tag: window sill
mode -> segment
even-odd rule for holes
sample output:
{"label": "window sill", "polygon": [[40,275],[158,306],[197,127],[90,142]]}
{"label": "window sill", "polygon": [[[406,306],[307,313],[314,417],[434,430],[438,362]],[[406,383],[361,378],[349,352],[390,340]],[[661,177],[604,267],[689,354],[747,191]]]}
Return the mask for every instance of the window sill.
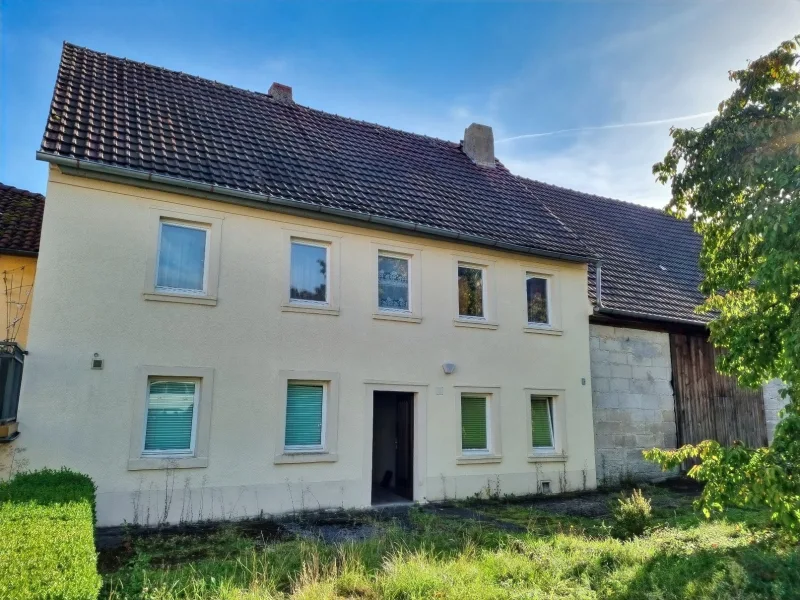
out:
{"label": "window sill", "polygon": [[551,327],[543,326],[528,325],[522,328],[525,333],[531,333],[538,334],[559,336],[563,335],[563,330]]}
{"label": "window sill", "polygon": [[315,314],[322,314],[335,316],[339,315],[339,308],[333,308],[329,305],[316,306],[312,305],[288,303],[284,303],[281,307],[282,312],[291,312]]}
{"label": "window sill", "polygon": [[453,324],[458,327],[462,327],[497,330],[498,328],[498,323],[488,321],[484,320],[457,318],[453,319]]}
{"label": "window sill", "polygon": [[552,462],[566,462],[568,458],[567,454],[559,453],[549,453],[534,453],[528,455],[527,460],[529,463]]}
{"label": "window sill", "polygon": [[473,454],[475,455],[466,454],[459,456],[456,461],[457,465],[474,464],[479,464],[500,463],[503,456],[489,453],[481,454]]}
{"label": "window sill", "polygon": [[395,321],[413,323],[422,323],[422,317],[411,313],[406,314],[401,312],[394,313],[392,312],[374,312],[372,316],[374,320],[380,320]]}
{"label": "window sill", "polygon": [[217,305],[217,298],[214,296],[208,296],[185,294],[177,294],[162,292],[144,292],[143,296],[145,300],[183,303],[192,304],[209,305],[213,306]]}
{"label": "window sill", "polygon": [[173,469],[196,468],[203,468],[207,467],[209,462],[207,457],[154,456],[149,456],[136,459],[128,459],[128,470],[162,470]]}
{"label": "window sill", "polygon": [[275,456],[274,464],[290,464],[313,463],[319,463],[334,462],[338,461],[338,454],[321,451],[322,452],[301,452],[285,453]]}

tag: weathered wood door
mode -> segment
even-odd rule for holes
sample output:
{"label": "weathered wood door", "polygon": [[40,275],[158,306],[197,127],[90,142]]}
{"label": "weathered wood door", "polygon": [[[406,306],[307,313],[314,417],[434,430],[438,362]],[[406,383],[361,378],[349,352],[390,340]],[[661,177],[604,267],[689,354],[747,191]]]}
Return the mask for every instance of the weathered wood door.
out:
{"label": "weathered wood door", "polygon": [[716,372],[715,362],[720,351],[713,346],[704,335],[673,334],[670,337],[673,377],[676,408],[677,439],[678,445],[691,444],[707,439],[714,439],[724,445],[729,445],[736,441],[740,441],[751,447],[766,446],[768,442],[762,388],[750,389],[739,387],[734,379]]}

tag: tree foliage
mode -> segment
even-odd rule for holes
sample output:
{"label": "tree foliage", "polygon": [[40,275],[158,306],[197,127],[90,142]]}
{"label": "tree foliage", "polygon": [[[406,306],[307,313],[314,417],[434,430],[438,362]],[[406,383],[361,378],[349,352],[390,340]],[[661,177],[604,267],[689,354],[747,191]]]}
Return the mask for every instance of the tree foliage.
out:
{"label": "tree foliage", "polygon": [[652,450],[645,456],[666,468],[676,466],[689,457],[701,460],[688,474],[707,483],[702,501],[706,515],[727,505],[758,505],[772,508],[773,518],[795,534],[800,534],[800,85],[798,36],[740,70],[728,74],[737,87],[719,106],[718,114],[702,129],[672,129],[673,145],[663,160],[652,168],[659,182],[671,184],[672,198],[667,209],[678,217],[691,219],[702,238],[700,265],[705,277],[700,288],[708,300],[698,310],[715,313],[710,326],[712,342],[727,350],[720,358],[718,370],[736,377],[741,385],[754,387],[776,377],[786,383],[782,393],[789,402],[776,429],[771,448],[751,449],[738,444],[728,449],[711,440],[674,451]]}

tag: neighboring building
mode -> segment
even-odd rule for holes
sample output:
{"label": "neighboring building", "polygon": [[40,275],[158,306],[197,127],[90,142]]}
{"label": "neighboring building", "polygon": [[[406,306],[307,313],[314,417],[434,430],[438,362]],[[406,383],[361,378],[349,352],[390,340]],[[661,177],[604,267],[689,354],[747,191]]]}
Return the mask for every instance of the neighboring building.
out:
{"label": "neighboring building", "polygon": [[40,158],[50,163],[47,207],[20,413],[21,446],[30,467],[65,464],[90,474],[98,485],[98,524],[240,516],[324,507],[356,507],[389,500],[463,498],[487,491],[520,494],[596,487],[590,382],[587,265],[596,259],[583,243],[494,158],[491,128],[471,125],[462,145],[339,117],[294,104],[289,87],[275,85],[263,95],[65,44]]}
{"label": "neighboring building", "polygon": [[[571,229],[580,236],[601,260],[600,278],[591,265],[589,289],[595,309],[590,319],[592,383],[597,475],[600,482],[612,482],[622,479],[648,480],[665,477],[657,466],[643,460],[642,451],[653,447],[671,448],[712,438],[728,445],[739,439],[753,446],[765,446],[772,436],[782,402],[777,393],[779,383],[774,382],[762,390],[741,389],[733,378],[722,376],[715,370],[716,349],[708,341],[708,315],[698,314],[694,310],[704,300],[698,289],[703,276],[699,269],[700,238],[688,221],[676,219],[659,210],[555,187],[535,181],[523,180],[532,192]],[[596,302],[598,278],[602,302]]]}
{"label": "neighboring building", "polygon": [[45,201],[44,196],[0,183],[0,292],[4,296],[0,313],[3,341],[14,341],[24,348],[27,347],[27,337],[32,295]]}

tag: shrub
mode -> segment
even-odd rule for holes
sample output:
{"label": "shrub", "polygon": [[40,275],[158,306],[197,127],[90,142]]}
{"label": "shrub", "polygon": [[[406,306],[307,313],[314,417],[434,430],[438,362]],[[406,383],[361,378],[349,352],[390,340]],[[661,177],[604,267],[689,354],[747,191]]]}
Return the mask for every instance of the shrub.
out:
{"label": "shrub", "polygon": [[652,509],[650,500],[644,496],[640,489],[634,489],[629,498],[623,495],[617,501],[617,505],[613,507],[612,514],[615,521],[612,530],[613,534],[617,537],[623,539],[627,539],[643,534],[647,525],[652,517]]}
{"label": "shrub", "polygon": [[9,481],[0,483],[0,600],[37,600],[41,599],[64,600],[95,600],[102,583],[96,567],[97,557],[94,544],[94,500],[95,486],[89,477],[64,469],[60,471],[45,469],[37,472],[21,473]]}

